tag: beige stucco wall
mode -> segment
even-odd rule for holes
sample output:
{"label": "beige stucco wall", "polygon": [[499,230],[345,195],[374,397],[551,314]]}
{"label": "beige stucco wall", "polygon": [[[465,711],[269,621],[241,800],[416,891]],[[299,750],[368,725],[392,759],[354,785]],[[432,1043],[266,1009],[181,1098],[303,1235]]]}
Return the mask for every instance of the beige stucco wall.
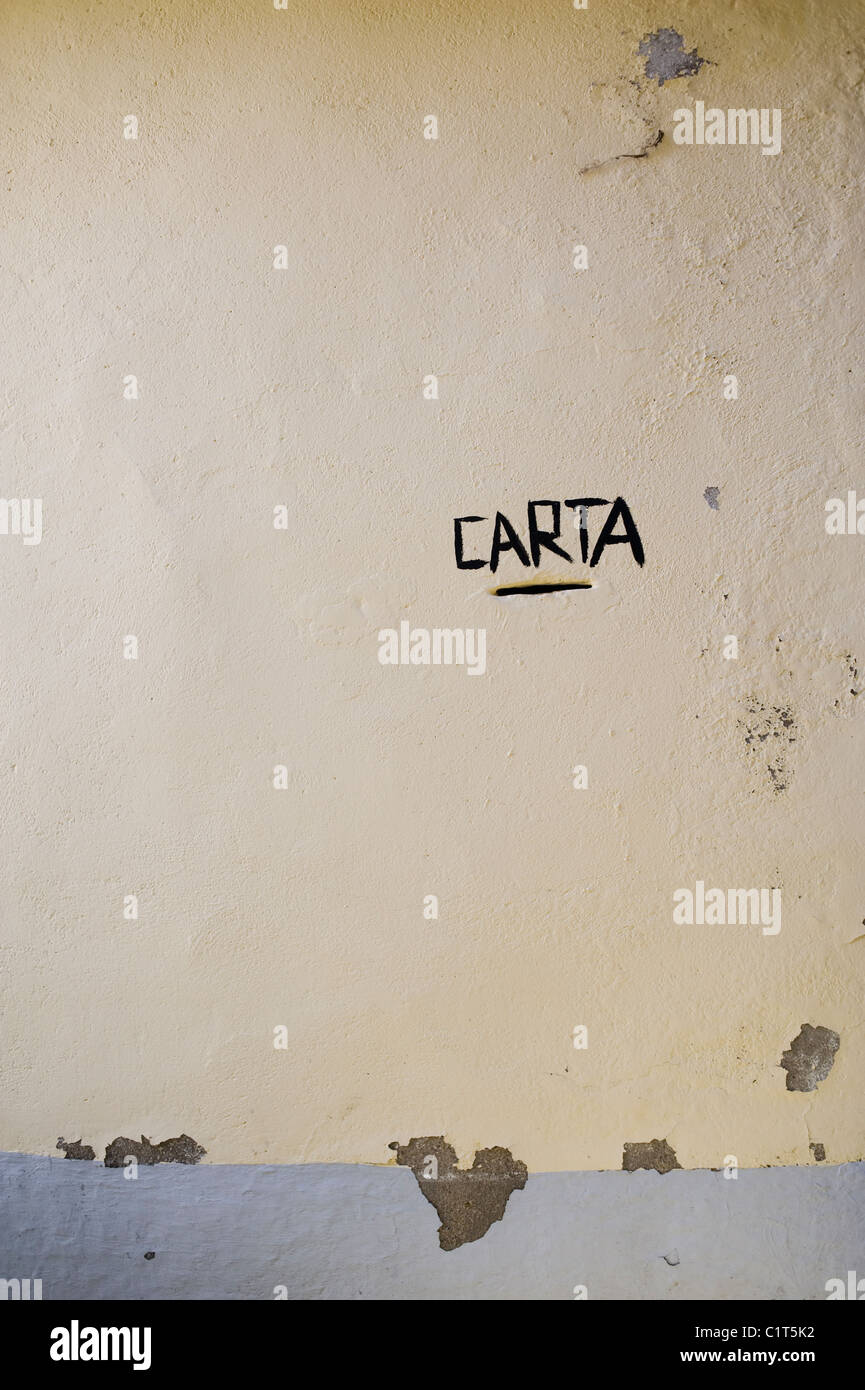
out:
{"label": "beige stucco wall", "polygon": [[[856,3],[601,3],[302,4],[5,0],[0,15],[3,72],[2,496],[44,499],[42,543],[1,537],[3,1148],[52,1153],[58,1134],[102,1147],[116,1135],[194,1135],[211,1162],[390,1161],[389,1141],[442,1133],[463,1156],[499,1143],[535,1170],[621,1167],[623,1143],[666,1137],[684,1167],[808,1163],[816,1140],[833,1163],[862,1157],[863,978],[862,537],[825,534],[825,500],[865,486],[862,459],[864,13]],[[502,510],[524,530],[527,501],[593,495],[627,499],[646,549],[643,569],[624,545],[607,550],[587,592],[498,600],[488,573],[455,568],[452,518]],[[695,104],[781,109],[783,152],[675,145],[672,112]],[[413,625],[487,629],[487,671],[380,665],[377,631]],[[781,887],[783,929],[674,925],[673,892],[706,885]],[[814,1092],[787,1092],[780,1057],[805,1022],[841,1036],[834,1067]],[[707,61],[696,75],[657,84],[636,52],[642,38],[671,26]],[[639,148],[659,128],[666,137],[643,158],[586,166]],[[783,776],[771,776],[765,746],[783,749]],[[587,577],[580,564],[541,570],[547,577]],[[588,270],[573,270],[573,245],[588,247]],[[139,896],[139,920],[123,919],[126,894]],[[426,894],[439,896],[439,920],[423,919]],[[439,140],[423,139],[425,115],[438,116]],[[138,636],[139,660],[123,659],[125,635]],[[272,527],[277,505],[290,507],[289,530]],[[510,557],[498,582],[528,577]],[[125,115],[139,117],[138,140],[123,139]],[[273,789],[274,765],[288,767],[288,790]],[[726,635],[738,636],[738,661],[721,656]],[[439,376],[439,400],[423,398],[427,374]],[[589,788],[573,789],[574,765],[588,767]],[[589,1048],[573,1049],[574,1025],[588,1027]]]}

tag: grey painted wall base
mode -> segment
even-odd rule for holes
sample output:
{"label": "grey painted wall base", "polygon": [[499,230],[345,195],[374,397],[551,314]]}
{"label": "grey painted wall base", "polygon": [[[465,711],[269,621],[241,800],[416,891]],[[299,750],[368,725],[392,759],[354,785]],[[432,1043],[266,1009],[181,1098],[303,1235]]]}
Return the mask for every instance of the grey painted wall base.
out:
{"label": "grey painted wall base", "polygon": [[44,1299],[273,1299],[276,1285],[286,1285],[289,1299],[572,1300],[575,1284],[587,1285],[589,1299],[826,1299],[825,1281],[856,1269],[865,1278],[865,1164],[741,1170],[735,1180],[707,1171],[530,1174],[526,1188],[511,1195],[504,1218],[479,1241],[446,1253],[438,1248],[438,1219],[408,1169],[357,1165],[241,1166],[163,1166],[139,1168],[137,1180],[93,1162],[10,1154],[0,1157],[0,1278],[42,1278]]}

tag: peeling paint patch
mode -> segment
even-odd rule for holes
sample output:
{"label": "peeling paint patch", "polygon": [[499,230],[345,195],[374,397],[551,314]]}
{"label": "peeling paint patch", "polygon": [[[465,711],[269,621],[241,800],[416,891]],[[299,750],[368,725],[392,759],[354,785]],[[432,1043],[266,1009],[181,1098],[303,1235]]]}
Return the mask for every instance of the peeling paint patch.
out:
{"label": "peeling paint patch", "polygon": [[826,1158],[825,1147],[823,1143],[819,1142],[811,1142],[809,1146],[811,1152],[816,1162],[823,1162]]}
{"label": "peeling paint patch", "polygon": [[88,1145],[82,1144],[81,1140],[73,1141],[67,1141],[61,1136],[57,1140],[56,1148],[65,1150],[65,1159],[92,1161],[96,1158],[94,1149]]}
{"label": "peeling paint patch", "polygon": [[650,1169],[662,1174],[681,1168],[674,1151],[665,1139],[655,1139],[642,1143],[624,1143],[622,1167],[624,1171],[632,1172],[642,1169]]}
{"label": "peeling paint patch", "polygon": [[719,487],[715,486],[707,486],[704,491],[703,496],[712,510],[719,510]]}
{"label": "peeling paint patch", "polygon": [[787,758],[788,746],[796,742],[796,726],[795,715],[789,706],[768,706],[754,696],[746,700],[746,717],[738,721],[745,734],[745,744],[751,757],[765,758],[765,766],[775,793],[780,794],[788,788],[792,776]]}
{"label": "peeling paint patch", "polygon": [[675,1267],[680,1264],[680,1259],[678,1251],[674,1249],[673,1251],[663,1256],[664,1259],[668,1266]]}
{"label": "peeling paint patch", "polygon": [[783,1053],[779,1066],[787,1071],[786,1086],[787,1091],[813,1091],[828,1075],[834,1063],[835,1056],[840,1046],[840,1036],[833,1030],[820,1026],[814,1027],[806,1023],[802,1025],[799,1034],[792,1041],[789,1049]]}
{"label": "peeling paint patch", "polygon": [[837,698],[833,702],[833,712],[849,718],[855,710],[857,698],[862,692],[863,686],[860,680],[860,667],[858,659],[851,653],[842,654],[838,653],[838,659],[842,667]]}
{"label": "peeling paint patch", "polygon": [[115,1139],[107,1146],[104,1161],[106,1167],[123,1167],[125,1158],[134,1157],[140,1165],[154,1165],[160,1163],[196,1164],[207,1152],[189,1136],[184,1134],[178,1137],[164,1140],[155,1145],[142,1134],[140,1143],[121,1136]]}
{"label": "peeling paint patch", "polygon": [[854,697],[858,696],[861,692],[861,688],[854,688],[858,685],[859,675],[857,659],[848,653],[845,658],[847,668],[851,683],[850,695]]}
{"label": "peeling paint patch", "polygon": [[412,1138],[405,1147],[394,1141],[388,1146],[396,1152],[396,1163],[412,1169],[422,1193],[435,1209],[441,1221],[438,1234],[441,1250],[452,1250],[481,1238],[493,1223],[502,1219],[511,1192],[525,1187],[528,1175],[526,1165],[512,1156],[509,1150],[498,1146],[476,1151],[471,1169],[457,1169],[457,1156],[453,1147],[440,1137]]}
{"label": "peeling paint patch", "polygon": [[657,78],[659,86],[663,86],[664,82],[679,77],[694,76],[707,61],[699,56],[696,49],[686,52],[682,35],[672,28],[662,28],[646,36],[639,45],[638,54],[646,58],[645,71],[647,78]]}

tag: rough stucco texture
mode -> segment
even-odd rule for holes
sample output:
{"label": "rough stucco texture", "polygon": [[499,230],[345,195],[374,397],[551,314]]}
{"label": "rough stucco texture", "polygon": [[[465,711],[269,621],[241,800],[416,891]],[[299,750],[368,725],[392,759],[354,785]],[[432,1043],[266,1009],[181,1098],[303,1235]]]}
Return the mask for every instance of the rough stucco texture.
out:
{"label": "rough stucco texture", "polygon": [[[0,535],[3,725],[0,746],[4,1148],[50,1155],[63,1135],[103,1153],[116,1135],[189,1136],[210,1163],[396,1163],[389,1142],[440,1134],[467,1169],[476,1151],[501,1147],[532,1171],[622,1167],[624,1146],[666,1141],[682,1168],[814,1163],[812,1142],[835,1164],[862,1157],[863,971],[863,538],[825,534],[824,502],[865,483],[862,467],[863,271],[861,185],[865,107],[865,16],[859,4],[552,3],[308,4],[8,0],[0,11],[4,184],[2,496],[44,499],[42,543]],[[486,572],[455,568],[452,518],[503,511],[524,529],[528,499],[626,498],[646,549],[641,569],[625,545],[609,548],[585,592],[496,600]],[[376,632],[401,624],[487,629],[487,670],[380,665]],[[672,112],[695,104],[781,109],[783,150],[676,145]],[[672,893],[696,883],[781,889],[783,927],[675,925]],[[818,1085],[791,1091],[781,1059],[806,1025],[841,1039]],[[682,36],[690,76],[648,76],[640,44],[664,29]],[[398,1175],[429,1226],[436,1218],[408,1172]],[[532,576],[508,555],[496,576],[504,584]],[[480,1247],[530,1198],[532,1178]],[[138,660],[122,659],[125,635],[138,636]]]}

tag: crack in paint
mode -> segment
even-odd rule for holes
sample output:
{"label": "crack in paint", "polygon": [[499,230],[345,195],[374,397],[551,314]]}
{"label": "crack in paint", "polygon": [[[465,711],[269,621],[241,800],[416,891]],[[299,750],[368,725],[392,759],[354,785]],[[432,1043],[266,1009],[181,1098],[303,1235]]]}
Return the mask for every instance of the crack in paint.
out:
{"label": "crack in paint", "polygon": [[646,157],[652,149],[657,147],[664,138],[664,131],[659,128],[653,137],[649,138],[638,151],[621,153],[589,164],[578,171],[580,175],[599,169],[611,163],[625,159],[641,159]]}

